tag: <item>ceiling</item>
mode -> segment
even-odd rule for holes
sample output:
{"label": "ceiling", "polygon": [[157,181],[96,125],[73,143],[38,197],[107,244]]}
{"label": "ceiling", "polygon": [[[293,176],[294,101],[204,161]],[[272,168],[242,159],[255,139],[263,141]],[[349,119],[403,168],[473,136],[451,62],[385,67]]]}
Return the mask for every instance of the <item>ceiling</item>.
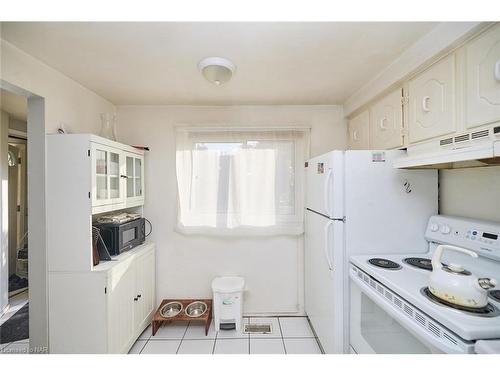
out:
{"label": "ceiling", "polygon": [[3,89],[0,89],[0,109],[7,113],[14,119],[26,121],[27,115],[27,102],[26,98],[12,93]]}
{"label": "ceiling", "polygon": [[[140,104],[232,105],[239,104],[340,104],[365,83],[379,73],[414,42],[433,28],[437,23],[401,23],[338,23],[96,23],[32,23],[2,23],[2,38],[82,84],[117,105]],[[208,56],[220,56],[230,59],[237,67],[232,80],[225,85],[215,86],[204,79],[197,69],[198,62]]]}

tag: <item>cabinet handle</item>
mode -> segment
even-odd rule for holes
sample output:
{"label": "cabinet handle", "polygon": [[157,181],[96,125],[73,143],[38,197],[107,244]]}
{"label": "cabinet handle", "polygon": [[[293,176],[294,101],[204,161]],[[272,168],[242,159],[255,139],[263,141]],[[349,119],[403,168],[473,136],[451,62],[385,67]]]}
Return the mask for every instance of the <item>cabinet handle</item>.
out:
{"label": "cabinet handle", "polygon": [[124,175],[120,175],[121,178],[124,178],[128,179],[128,176]]}
{"label": "cabinet handle", "polygon": [[387,120],[388,119],[384,117],[384,119],[383,117],[380,121],[380,125],[379,126],[381,130],[386,130],[387,128],[385,124],[385,123]]}
{"label": "cabinet handle", "polygon": [[422,100],[422,108],[424,112],[430,112],[429,105],[428,107],[430,98],[429,96],[424,96]]}
{"label": "cabinet handle", "polygon": [[135,296],[134,301],[138,301],[138,298],[136,297]]}
{"label": "cabinet handle", "polygon": [[358,140],[358,136],[357,131],[353,131],[353,140],[356,141]]}
{"label": "cabinet handle", "polygon": [[141,296],[143,295],[139,294],[138,293],[137,298],[141,298]]}
{"label": "cabinet handle", "polygon": [[500,81],[500,60],[498,60],[495,65],[495,79],[498,81]]}

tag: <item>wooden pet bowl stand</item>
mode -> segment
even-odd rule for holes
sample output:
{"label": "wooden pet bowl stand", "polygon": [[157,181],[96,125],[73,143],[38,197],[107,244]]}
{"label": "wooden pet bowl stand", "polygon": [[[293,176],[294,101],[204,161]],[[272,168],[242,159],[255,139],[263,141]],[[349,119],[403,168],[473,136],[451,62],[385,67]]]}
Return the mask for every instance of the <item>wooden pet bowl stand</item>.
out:
{"label": "wooden pet bowl stand", "polygon": [[[208,332],[212,319],[212,299],[164,299],[155,313],[152,322],[152,335],[154,336],[163,323],[169,324],[174,321],[201,321],[205,323],[205,332],[208,336]],[[185,314],[185,310],[187,306],[191,303],[197,301],[201,301],[207,304],[207,309],[204,314],[198,317],[191,317]],[[173,317],[164,317],[159,313],[164,305],[171,302],[178,302],[182,303],[183,307],[182,311],[177,315]]]}

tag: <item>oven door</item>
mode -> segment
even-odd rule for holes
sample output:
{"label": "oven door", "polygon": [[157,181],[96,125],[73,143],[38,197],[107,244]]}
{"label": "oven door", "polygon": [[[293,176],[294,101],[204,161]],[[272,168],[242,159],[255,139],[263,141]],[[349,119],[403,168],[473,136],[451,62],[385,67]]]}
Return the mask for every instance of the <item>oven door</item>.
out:
{"label": "oven door", "polygon": [[[472,346],[466,345],[450,332],[445,333],[453,340],[457,341],[456,344],[448,340],[443,332],[439,336],[427,329],[409,316],[408,312],[400,309],[389,302],[386,291],[391,292],[380,284],[365,274],[361,275],[357,269],[351,265],[350,270],[350,341],[351,351],[360,354],[373,354],[377,353],[392,354],[419,354],[442,353],[464,353],[471,352]],[[391,298],[400,300],[398,296],[391,294]],[[431,324],[438,324],[426,322],[427,327]],[[412,313],[416,313],[415,309]]]}

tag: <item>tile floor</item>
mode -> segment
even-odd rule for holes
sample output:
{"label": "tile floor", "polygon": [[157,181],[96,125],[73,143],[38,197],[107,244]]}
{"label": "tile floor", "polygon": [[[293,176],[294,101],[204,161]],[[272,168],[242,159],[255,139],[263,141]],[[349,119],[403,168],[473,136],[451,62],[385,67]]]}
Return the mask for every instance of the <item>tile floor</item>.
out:
{"label": "tile floor", "polygon": [[[28,302],[28,290],[14,296],[9,299],[9,303],[10,307],[0,318],[0,326],[12,316]],[[0,344],[0,354],[23,354],[28,353],[29,349],[29,339],[24,339],[26,340],[22,340],[8,343]]]}
{"label": "tile floor", "polygon": [[176,323],[169,326],[162,326],[155,336],[151,336],[151,327],[147,328],[132,347],[129,354],[321,354],[321,352],[308,321],[306,317],[244,317],[244,323],[272,323],[272,334],[246,334],[233,331],[223,331],[215,332],[213,322],[210,327],[208,335],[205,337],[204,326],[195,322],[189,323]]}

